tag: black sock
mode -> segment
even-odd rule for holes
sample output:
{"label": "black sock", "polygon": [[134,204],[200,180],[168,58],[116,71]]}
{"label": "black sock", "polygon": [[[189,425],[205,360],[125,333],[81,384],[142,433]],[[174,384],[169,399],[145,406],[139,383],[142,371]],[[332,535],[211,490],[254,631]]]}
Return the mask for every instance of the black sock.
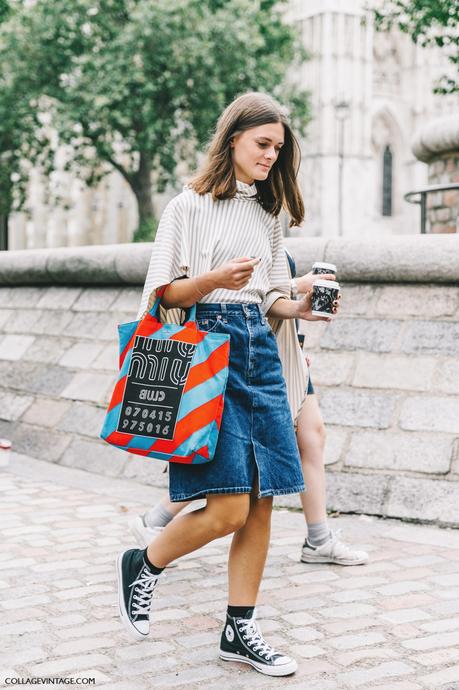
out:
{"label": "black sock", "polygon": [[230,617],[235,618],[240,618],[249,619],[253,617],[255,606],[227,606],[227,613]]}
{"label": "black sock", "polygon": [[147,565],[153,574],[160,574],[164,569],[165,568],[160,568],[151,563],[148,558],[147,553],[147,548],[146,548],[143,553],[144,559]]}

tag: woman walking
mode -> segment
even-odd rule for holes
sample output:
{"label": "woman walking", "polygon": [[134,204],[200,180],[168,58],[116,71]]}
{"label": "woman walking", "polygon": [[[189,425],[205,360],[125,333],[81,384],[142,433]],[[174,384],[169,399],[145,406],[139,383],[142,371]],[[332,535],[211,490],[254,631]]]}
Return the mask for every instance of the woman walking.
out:
{"label": "woman walking", "polygon": [[271,647],[265,640],[253,616],[269,543],[272,496],[304,491],[302,471],[275,337],[266,320],[266,315],[281,319],[312,319],[310,296],[292,302],[278,214],[284,206],[294,225],[302,222],[304,209],[296,178],[299,162],[299,148],[282,107],[266,95],[252,92],[236,99],[221,115],[204,166],[183,191],[169,203],[161,218],[143,294],[140,313],[144,311],[152,290],[168,284],[161,303],[166,309],[185,308],[197,303],[197,321],[203,330],[230,334],[230,362],[224,409],[216,453],[212,462],[200,465],[170,464],[170,497],[173,502],[206,498],[206,507],[180,516],[171,522],[145,550],[131,548],[118,556],[119,605],[121,617],[127,629],[139,640],[149,635],[152,595],[164,568],[176,559],[220,537],[234,532],[228,559],[229,602],[220,647],[220,657],[227,661],[243,661],[266,675],[281,676],[293,673],[298,668],[295,660]]}
{"label": "woman walking", "polygon": [[[320,409],[311,379],[308,356],[306,356],[309,372],[306,396],[296,417],[297,410],[292,409],[292,414],[296,419],[296,434],[302,465],[303,475],[307,490],[301,493],[300,497],[307,528],[307,533],[301,551],[301,561],[307,563],[326,563],[346,566],[367,564],[369,555],[364,551],[353,548],[339,539],[338,534],[332,531],[327,518],[326,500],[325,453],[326,432]],[[146,546],[190,502],[172,503],[167,494],[159,503],[144,514],[135,516],[128,524],[139,545]],[[303,276],[296,276],[296,268],[294,260],[290,253],[286,252],[292,278],[291,288],[294,295],[308,293],[317,277],[311,272]],[[321,275],[322,279],[335,279],[334,274]],[[299,344],[303,347],[304,336],[298,334]]]}

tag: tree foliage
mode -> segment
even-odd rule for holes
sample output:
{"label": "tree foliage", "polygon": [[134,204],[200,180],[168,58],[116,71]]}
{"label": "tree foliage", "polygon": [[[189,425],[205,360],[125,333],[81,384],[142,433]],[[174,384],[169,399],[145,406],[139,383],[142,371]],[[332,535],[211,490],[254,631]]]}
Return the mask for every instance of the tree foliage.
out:
{"label": "tree foliage", "polygon": [[413,42],[422,46],[436,46],[443,49],[454,67],[452,76],[443,76],[435,88],[437,93],[452,93],[459,92],[459,5],[458,0],[387,0],[375,11],[376,27],[385,30],[395,25],[402,31],[410,35]]}
{"label": "tree foliage", "polygon": [[24,131],[31,160],[47,160],[50,169],[54,163],[56,142],[51,133],[57,131],[60,145],[68,145],[68,165],[90,184],[95,183],[108,169],[117,168],[131,187],[138,201],[139,225],[154,224],[151,190],[162,191],[168,183],[175,183],[177,161],[185,161],[192,167],[197,153],[209,138],[219,113],[237,95],[250,89],[270,92],[292,108],[295,123],[302,131],[308,119],[307,95],[285,79],[289,66],[304,58],[294,29],[283,22],[278,10],[283,0],[176,0],[56,0],[40,0],[33,4],[23,4],[3,25],[0,38],[0,60],[7,60],[15,87],[28,95],[28,101],[48,117],[48,137],[43,136],[47,123],[39,122],[40,139]]}

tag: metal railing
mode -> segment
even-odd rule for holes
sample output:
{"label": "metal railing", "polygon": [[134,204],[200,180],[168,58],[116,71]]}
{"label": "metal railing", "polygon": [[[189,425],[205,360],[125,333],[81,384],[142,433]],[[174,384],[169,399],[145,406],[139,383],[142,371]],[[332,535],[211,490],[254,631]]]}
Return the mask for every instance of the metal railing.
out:
{"label": "metal railing", "polygon": [[[450,184],[431,185],[419,190],[409,192],[404,195],[404,199],[409,203],[419,204],[421,208],[421,234],[426,234],[427,214],[427,194],[443,191],[455,190],[459,191],[459,183],[452,183]],[[459,219],[459,212],[456,221],[456,226],[457,226]]]}

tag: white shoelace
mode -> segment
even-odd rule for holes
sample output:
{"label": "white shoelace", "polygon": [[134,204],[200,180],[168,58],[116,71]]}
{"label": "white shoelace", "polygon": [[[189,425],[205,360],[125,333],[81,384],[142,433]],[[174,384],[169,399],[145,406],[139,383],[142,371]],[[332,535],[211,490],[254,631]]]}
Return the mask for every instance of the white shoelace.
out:
{"label": "white shoelace", "polygon": [[269,661],[277,652],[265,641],[257,624],[253,618],[251,619],[237,619],[237,624],[241,626],[239,629],[243,636],[243,640],[247,640],[247,645],[252,648],[254,652],[258,652],[260,656],[264,656]]}
{"label": "white shoelace", "polygon": [[136,587],[136,589],[132,599],[132,615],[149,615],[153,597],[153,592],[158,580],[161,575],[151,573],[148,568],[144,567],[140,574],[139,578],[130,584],[130,587]]}

